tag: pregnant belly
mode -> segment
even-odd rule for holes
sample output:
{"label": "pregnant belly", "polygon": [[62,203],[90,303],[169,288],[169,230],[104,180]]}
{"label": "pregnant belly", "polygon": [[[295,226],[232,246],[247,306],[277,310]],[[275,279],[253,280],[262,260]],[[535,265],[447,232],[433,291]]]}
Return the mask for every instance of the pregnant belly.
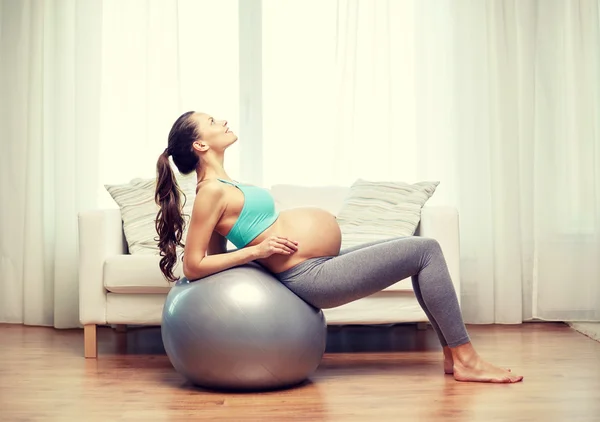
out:
{"label": "pregnant belly", "polygon": [[324,210],[316,208],[295,208],[288,210],[281,211],[278,220],[270,227],[251,243],[255,244],[259,243],[267,237],[273,235],[281,236],[298,242],[298,251],[290,255],[273,254],[270,258],[259,261],[273,272],[281,272],[307,259],[317,257],[338,255],[341,245],[341,232],[335,217],[330,213]]}

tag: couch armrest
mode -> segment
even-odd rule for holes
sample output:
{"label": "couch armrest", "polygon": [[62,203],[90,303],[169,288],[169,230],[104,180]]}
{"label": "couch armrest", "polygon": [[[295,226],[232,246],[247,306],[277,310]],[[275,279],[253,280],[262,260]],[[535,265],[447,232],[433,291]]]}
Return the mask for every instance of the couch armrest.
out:
{"label": "couch armrest", "polygon": [[106,292],[103,282],[103,269],[106,258],[127,253],[127,247],[122,226],[121,214],[119,209],[108,209],[104,210],[93,210],[80,212],[78,220],[79,234],[79,309],[80,321],[83,325],[88,324],[106,324]]}
{"label": "couch armrest", "polygon": [[459,301],[460,301],[460,250],[459,219],[458,210],[450,206],[423,206],[421,214],[421,219],[415,235],[425,237],[436,239],[440,245],[446,259],[448,267]]}

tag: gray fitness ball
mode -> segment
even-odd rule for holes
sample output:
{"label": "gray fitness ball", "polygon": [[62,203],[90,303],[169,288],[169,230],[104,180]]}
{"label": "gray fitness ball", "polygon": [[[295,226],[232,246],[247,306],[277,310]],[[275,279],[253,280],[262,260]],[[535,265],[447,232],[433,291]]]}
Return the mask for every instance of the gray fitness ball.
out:
{"label": "gray fitness ball", "polygon": [[327,327],[323,312],[309,305],[284,286],[272,275],[255,263],[232,268],[193,282],[183,278],[176,282],[167,296],[163,311],[161,334],[166,353],[175,369],[193,384],[206,388],[233,390],[263,390],[292,387],[307,379],[318,366],[325,350]]}

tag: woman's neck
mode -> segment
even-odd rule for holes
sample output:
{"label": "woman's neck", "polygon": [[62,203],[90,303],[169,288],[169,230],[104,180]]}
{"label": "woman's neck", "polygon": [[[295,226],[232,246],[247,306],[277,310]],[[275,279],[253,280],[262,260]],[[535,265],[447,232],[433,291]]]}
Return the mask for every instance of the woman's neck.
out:
{"label": "woman's neck", "polygon": [[220,179],[231,180],[224,168],[224,157],[222,156],[220,157],[203,157],[200,161],[200,165],[196,172],[197,174],[197,182],[199,183],[204,180],[211,179],[222,178]]}

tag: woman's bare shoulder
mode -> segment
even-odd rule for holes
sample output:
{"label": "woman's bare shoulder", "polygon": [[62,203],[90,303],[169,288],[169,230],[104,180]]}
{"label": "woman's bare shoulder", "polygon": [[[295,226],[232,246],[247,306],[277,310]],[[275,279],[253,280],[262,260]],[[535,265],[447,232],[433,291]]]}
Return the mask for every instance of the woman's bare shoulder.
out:
{"label": "woman's bare shoulder", "polygon": [[224,187],[222,183],[215,179],[207,179],[199,182],[196,186],[196,195],[208,196],[221,195],[225,192]]}

